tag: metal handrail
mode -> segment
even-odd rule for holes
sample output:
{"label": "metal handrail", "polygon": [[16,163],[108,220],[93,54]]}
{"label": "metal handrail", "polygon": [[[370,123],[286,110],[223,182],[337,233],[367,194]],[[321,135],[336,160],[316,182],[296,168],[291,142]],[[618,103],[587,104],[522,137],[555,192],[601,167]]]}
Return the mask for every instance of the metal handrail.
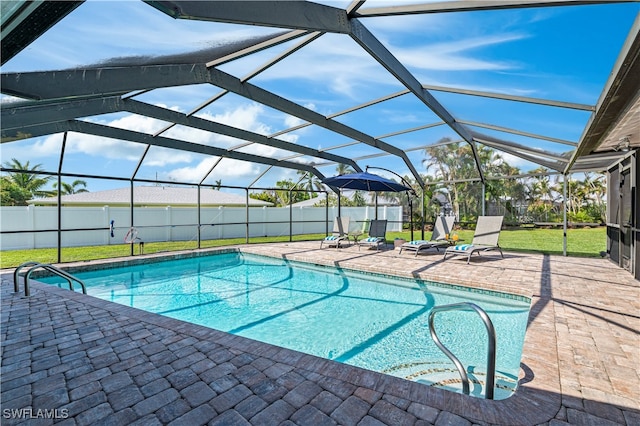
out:
{"label": "metal handrail", "polygon": [[52,265],[31,261],[30,262],[26,262],[18,266],[14,272],[14,288],[15,292],[19,292],[19,271],[24,267],[31,266],[25,275],[24,282],[25,296],[30,296],[29,280],[32,272],[37,269],[41,268],[46,270],[65,279],[69,284],[70,291],[74,291],[73,280],[80,284],[83,294],[87,294],[86,287],[83,281],[72,275]]}
{"label": "metal handrail", "polygon": [[496,336],[493,324],[486,312],[476,304],[469,302],[451,304],[433,307],[428,318],[430,332],[431,336],[435,343],[451,360],[455,365],[461,377],[463,388],[463,393],[469,395],[469,381],[468,376],[461,362],[442,343],[438,337],[434,327],[434,318],[436,313],[441,312],[455,310],[474,310],[481,318],[487,330],[489,342],[488,346],[487,363],[487,380],[485,394],[486,399],[494,399],[496,355]]}
{"label": "metal handrail", "polygon": [[28,266],[33,266],[41,264],[39,263],[41,262],[32,261],[28,261],[26,262],[21,264],[15,269],[13,274],[14,282],[14,292],[19,292],[19,273],[21,269]]}

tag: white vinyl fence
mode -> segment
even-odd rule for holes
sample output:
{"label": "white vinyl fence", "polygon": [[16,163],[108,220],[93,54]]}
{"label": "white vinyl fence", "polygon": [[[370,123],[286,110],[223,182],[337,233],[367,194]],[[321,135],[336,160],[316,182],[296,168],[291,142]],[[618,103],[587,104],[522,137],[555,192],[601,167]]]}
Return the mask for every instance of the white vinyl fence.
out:
{"label": "white vinyl fence", "polygon": [[[326,232],[327,226],[325,220],[327,210],[323,207],[296,207],[292,208],[256,207],[249,208],[249,218],[247,226],[247,209],[243,207],[217,207],[213,208],[201,208],[201,240],[234,238],[255,237],[287,236],[290,232],[294,235]],[[61,207],[62,247],[69,247],[118,244],[123,244],[125,236],[131,227],[131,213],[128,207]],[[12,207],[3,205],[0,209],[1,250],[10,250],[58,247],[58,207],[40,206]],[[138,231],[138,237],[145,242],[197,240],[198,224],[197,207],[146,207],[134,209],[134,226]],[[350,217],[350,231],[365,230],[366,221],[376,217],[374,207],[341,207],[341,215]],[[379,206],[378,219],[388,219],[387,231],[402,231],[402,207]],[[334,217],[339,213],[337,207],[330,207],[328,211],[328,231],[332,230]],[[110,225],[114,220],[114,237],[111,236]]]}

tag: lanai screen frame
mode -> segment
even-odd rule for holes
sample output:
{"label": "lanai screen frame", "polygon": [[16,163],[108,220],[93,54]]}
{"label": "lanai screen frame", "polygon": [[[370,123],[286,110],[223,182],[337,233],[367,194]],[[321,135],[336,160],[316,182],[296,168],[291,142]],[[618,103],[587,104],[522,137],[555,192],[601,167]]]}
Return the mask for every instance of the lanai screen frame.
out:
{"label": "lanai screen frame", "polygon": [[[449,13],[517,8],[577,6],[601,3],[625,3],[629,1],[563,1],[545,0],[536,2],[511,0],[507,1],[476,0],[390,7],[367,8],[364,1],[354,1],[344,9],[308,2],[216,2],[216,8],[206,7],[207,2],[147,1],[149,5],[176,19],[199,19],[219,22],[236,23],[289,29],[258,40],[248,40],[231,51],[222,49],[186,54],[179,57],[157,57],[151,64],[134,62],[57,71],[2,74],[2,92],[27,101],[2,106],[2,143],[51,134],[77,132],[137,142],[150,146],[162,146],[216,156],[305,171],[321,179],[325,177],[317,168],[329,164],[345,164],[357,171],[363,171],[359,163],[371,157],[347,158],[328,152],[342,146],[314,149],[286,142],[277,137],[310,124],[317,125],[358,143],[373,147],[380,152],[374,156],[394,156],[402,160],[423,191],[426,185],[406,152],[433,146],[427,145],[404,150],[382,140],[386,135],[375,137],[338,122],[335,117],[401,96],[414,96],[441,120],[395,133],[408,133],[429,127],[446,125],[460,138],[449,143],[466,142],[473,151],[478,171],[478,180],[484,186],[487,180],[512,178],[508,176],[486,176],[478,158],[476,144],[480,143],[546,167],[554,174],[563,174],[565,183],[569,173],[588,171],[604,171],[619,160],[622,152],[595,152],[594,135],[609,129],[612,123],[602,123],[601,117],[610,106],[622,74],[629,72],[625,60],[638,52],[640,20],[634,22],[609,80],[596,106],[422,84],[365,26],[366,18],[412,14]],[[330,115],[325,116],[252,84],[249,80],[326,33],[342,34],[349,37],[390,73],[405,89]],[[504,131],[508,133],[549,140],[546,136],[498,127],[489,123],[475,123],[457,119],[434,97],[433,92],[446,92],[591,112],[592,118],[579,142],[555,141],[575,147],[573,151],[561,156],[504,140],[490,137],[473,130],[471,126]],[[193,115],[228,92],[235,94],[299,118],[306,123],[267,136],[197,118]],[[134,98],[152,89],[200,83],[211,84],[220,88],[221,92],[185,114],[138,101]],[[146,134],[87,122],[80,119],[119,111],[142,115],[170,122],[170,126],[154,134]],[[229,149],[198,145],[165,137],[163,133],[176,124],[227,135],[248,142]],[[294,46],[241,78],[219,71],[218,66],[290,40],[300,40]],[[261,157],[236,150],[253,142],[292,151],[294,155],[284,158]],[[61,176],[114,179],[110,176],[63,173],[58,169],[58,182]],[[566,256],[566,207],[564,250]],[[128,180],[135,182],[137,170]],[[246,190],[253,189],[260,176]],[[194,185],[186,182],[171,182],[176,184]],[[299,162],[301,157],[307,157],[307,162]]]}

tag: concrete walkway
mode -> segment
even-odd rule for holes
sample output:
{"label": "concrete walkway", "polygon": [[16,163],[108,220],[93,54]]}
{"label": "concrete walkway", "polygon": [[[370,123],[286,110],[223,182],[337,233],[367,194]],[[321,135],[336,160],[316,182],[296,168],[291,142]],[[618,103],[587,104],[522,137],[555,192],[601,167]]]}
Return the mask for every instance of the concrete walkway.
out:
{"label": "concrete walkway", "polygon": [[[34,282],[30,298],[14,292],[11,271],[3,271],[1,289],[1,337],[2,353],[1,386],[2,424],[137,425],[295,425],[462,425],[481,424],[534,425],[539,424],[640,425],[640,283],[608,260],[572,258],[506,252],[504,257],[484,255],[467,265],[462,258],[444,261],[438,253],[415,256],[391,250],[378,252],[355,247],[320,249],[317,242],[241,246],[243,251],[290,259],[512,292],[533,297],[523,356],[519,389],[514,396],[502,401],[485,401],[258,342]],[[100,262],[84,262],[82,267],[92,267]],[[123,261],[148,261],[138,256]]]}

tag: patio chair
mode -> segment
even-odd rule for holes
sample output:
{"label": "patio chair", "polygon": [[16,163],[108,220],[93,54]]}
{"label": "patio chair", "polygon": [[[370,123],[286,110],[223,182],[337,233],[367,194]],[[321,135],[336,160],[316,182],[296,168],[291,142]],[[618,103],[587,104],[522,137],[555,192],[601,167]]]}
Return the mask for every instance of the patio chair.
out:
{"label": "patio chair", "polygon": [[336,217],[334,220],[332,235],[325,237],[321,242],[320,248],[322,248],[324,243],[328,246],[335,246],[339,249],[341,241],[349,240],[348,236],[350,221],[350,217]]}
{"label": "patio chair", "polygon": [[503,216],[480,216],[478,219],[473,239],[471,244],[464,244],[448,247],[445,251],[443,260],[446,260],[448,255],[462,255],[467,256],[467,265],[473,253],[479,253],[494,250],[499,250],[502,258],[504,258],[502,251],[498,244],[499,237],[503,220]]}
{"label": "patio chair", "polygon": [[404,243],[400,247],[399,255],[403,250],[414,251],[417,258],[418,253],[424,250],[428,250],[434,248],[438,251],[442,248],[448,247],[449,243],[446,238],[446,235],[451,233],[453,229],[455,218],[454,216],[437,216],[432,234],[432,235],[430,240],[416,240]]}
{"label": "patio chair", "polygon": [[378,251],[381,245],[386,245],[386,236],[387,220],[371,220],[368,233],[368,237],[359,241],[358,244],[359,251],[361,246],[375,247]]}

